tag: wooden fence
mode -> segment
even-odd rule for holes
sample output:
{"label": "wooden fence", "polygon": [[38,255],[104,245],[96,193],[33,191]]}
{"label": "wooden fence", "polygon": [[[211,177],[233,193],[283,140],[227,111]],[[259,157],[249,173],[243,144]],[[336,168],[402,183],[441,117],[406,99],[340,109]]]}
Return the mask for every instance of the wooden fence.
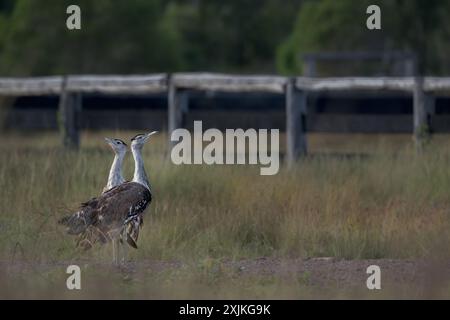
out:
{"label": "wooden fence", "polygon": [[79,145],[80,116],[82,95],[88,93],[119,95],[137,95],[166,92],[168,96],[168,128],[169,132],[184,125],[183,120],[189,109],[189,91],[195,90],[229,92],[267,92],[285,95],[286,117],[287,161],[291,164],[307,152],[306,126],[307,94],[313,92],[404,92],[413,96],[413,121],[414,135],[418,152],[422,149],[422,143],[430,127],[430,117],[434,112],[434,94],[450,94],[450,78],[423,77],[381,78],[377,77],[363,78],[323,78],[267,76],[209,74],[205,73],[178,73],[170,75],[163,74],[135,76],[79,76],[20,78],[0,78],[0,95],[19,96],[59,95],[59,124],[65,146],[75,148]]}

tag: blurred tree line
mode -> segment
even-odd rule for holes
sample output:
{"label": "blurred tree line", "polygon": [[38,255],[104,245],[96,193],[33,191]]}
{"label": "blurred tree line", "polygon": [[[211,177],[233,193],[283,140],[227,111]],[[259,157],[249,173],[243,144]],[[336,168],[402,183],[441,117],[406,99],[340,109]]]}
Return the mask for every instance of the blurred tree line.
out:
{"label": "blurred tree line", "polygon": [[[450,25],[447,21],[450,16],[450,1],[434,0],[199,0],[22,0],[0,0],[0,75],[38,75],[76,73],[141,73],[183,71],[243,72],[297,74],[302,72],[301,54],[314,51],[391,50],[414,51],[420,56],[420,70],[425,73],[446,74],[450,72],[449,45]],[[370,31],[365,27],[367,18],[366,9],[369,4],[379,4],[382,10],[382,31]],[[82,10],[82,30],[69,31],[66,27],[66,7],[71,4],[78,4]]]}
{"label": "blurred tree line", "polygon": [[[270,0],[130,0],[0,0],[0,74],[15,75],[61,74],[68,73],[137,73],[204,70],[209,71],[252,72],[264,71],[275,72],[275,50],[289,33],[301,4],[301,0]],[[70,31],[66,28],[66,7],[71,4],[80,5],[82,13],[82,29]]]}

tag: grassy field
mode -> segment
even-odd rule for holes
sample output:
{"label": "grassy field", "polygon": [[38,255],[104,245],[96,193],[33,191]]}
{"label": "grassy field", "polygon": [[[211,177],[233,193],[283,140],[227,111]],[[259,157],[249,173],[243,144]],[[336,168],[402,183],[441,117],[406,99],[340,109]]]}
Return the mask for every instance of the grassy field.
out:
{"label": "grassy field", "polygon": [[[163,298],[199,297],[244,298],[361,297],[359,290],[319,289],[308,284],[308,274],[284,276],[238,275],[233,261],[263,258],[291,261],[322,257],[332,257],[339,260],[388,259],[429,260],[450,258],[450,136],[436,136],[422,156],[414,155],[411,137],[406,135],[385,136],[353,135],[310,135],[309,140],[311,155],[289,170],[284,166],[276,176],[259,176],[259,166],[174,166],[166,154],[165,135],[158,136],[144,147],[146,166],[153,188],[154,200],[147,212],[138,250],[131,251],[130,259],[136,263],[147,261],[150,267],[139,265],[134,272],[118,271],[110,268],[111,246],[96,247],[86,253],[76,249],[72,238],[66,235],[56,222],[63,214],[77,208],[79,203],[99,194],[105,184],[113,154],[101,137],[110,136],[128,140],[136,132],[85,132],[79,152],[61,150],[57,134],[51,133],[2,133],[0,149],[0,259],[4,267],[0,275],[0,297],[132,297]],[[81,293],[68,292],[65,288],[65,268],[72,260],[81,263],[92,286]],[[125,164],[125,176],[131,178],[133,166],[131,154]],[[395,294],[412,293],[407,289],[398,289]]]}

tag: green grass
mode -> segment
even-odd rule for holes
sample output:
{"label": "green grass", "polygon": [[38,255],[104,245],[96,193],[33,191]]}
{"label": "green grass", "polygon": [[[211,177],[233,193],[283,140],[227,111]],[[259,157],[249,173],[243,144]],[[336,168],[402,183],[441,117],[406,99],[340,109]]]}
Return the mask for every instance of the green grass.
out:
{"label": "green grass", "polygon": [[[165,136],[159,136],[143,148],[146,166],[153,187],[154,199],[146,214],[138,250],[132,252],[131,259],[138,261],[148,259],[181,261],[192,264],[209,259],[238,259],[268,256],[284,258],[301,258],[327,256],[349,259],[378,258],[421,258],[437,255],[450,256],[450,246],[445,245],[450,239],[450,145],[448,136],[436,137],[423,156],[416,156],[412,150],[412,139],[408,136],[338,136],[314,135],[309,138],[313,156],[299,162],[293,169],[282,168],[276,176],[260,176],[258,166],[174,166],[166,155]],[[60,148],[57,135],[51,133],[22,135],[11,133],[2,135],[0,151],[0,259],[7,261],[20,259],[33,262],[52,262],[75,259],[110,261],[110,247],[98,247],[86,252],[77,251],[71,237],[66,235],[56,222],[64,213],[76,208],[79,203],[99,194],[105,184],[113,154],[103,141],[102,136],[128,138],[135,134],[130,132],[101,133],[85,133],[82,138],[82,146],[79,152],[67,151]],[[132,177],[133,164],[130,155],[125,164],[125,177]],[[369,153],[369,155],[344,156],[343,153]],[[267,286],[276,291],[278,283]]]}

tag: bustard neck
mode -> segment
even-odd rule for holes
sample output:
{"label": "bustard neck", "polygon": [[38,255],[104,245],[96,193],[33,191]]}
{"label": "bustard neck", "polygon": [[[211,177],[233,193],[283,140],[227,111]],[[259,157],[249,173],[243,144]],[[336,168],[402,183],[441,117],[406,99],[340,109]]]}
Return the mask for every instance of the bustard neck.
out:
{"label": "bustard neck", "polygon": [[124,182],[124,180],[122,172],[122,167],[123,161],[125,154],[123,153],[116,153],[109,173],[108,180],[106,188],[109,189],[114,187]]}
{"label": "bustard neck", "polygon": [[148,180],[146,172],[144,166],[141,150],[142,147],[133,147],[132,145],[132,152],[135,163],[135,167],[134,171],[133,182],[136,182],[141,184],[150,189],[150,184]]}

